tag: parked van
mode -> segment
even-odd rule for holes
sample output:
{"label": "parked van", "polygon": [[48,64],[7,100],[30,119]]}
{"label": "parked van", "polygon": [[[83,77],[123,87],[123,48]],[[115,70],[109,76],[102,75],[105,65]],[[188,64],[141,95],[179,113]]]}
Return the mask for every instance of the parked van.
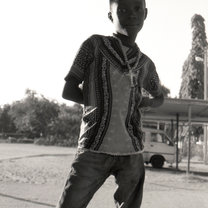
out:
{"label": "parked van", "polygon": [[[159,130],[155,129],[143,128],[144,136],[144,153],[143,151],[144,162],[147,164],[151,163],[152,166],[156,168],[162,168],[163,166],[165,161],[171,165],[176,161],[176,147],[172,141],[164,131]],[[179,160],[180,162],[181,158],[179,155]]]}

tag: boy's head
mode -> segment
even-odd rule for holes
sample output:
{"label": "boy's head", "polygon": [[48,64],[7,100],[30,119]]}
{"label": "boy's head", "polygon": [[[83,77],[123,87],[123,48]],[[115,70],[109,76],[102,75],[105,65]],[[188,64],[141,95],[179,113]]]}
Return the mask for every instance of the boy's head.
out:
{"label": "boy's head", "polygon": [[142,29],[145,18],[146,20],[147,12],[146,4],[145,0],[109,0],[110,2],[110,11],[108,15],[110,20],[112,21],[115,27],[116,31],[123,34],[128,35],[133,31],[137,33]]}

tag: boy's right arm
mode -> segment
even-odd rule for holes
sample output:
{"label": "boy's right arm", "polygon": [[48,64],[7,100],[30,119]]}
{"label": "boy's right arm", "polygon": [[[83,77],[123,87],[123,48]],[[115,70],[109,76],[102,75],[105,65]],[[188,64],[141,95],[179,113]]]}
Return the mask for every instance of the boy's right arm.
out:
{"label": "boy's right arm", "polygon": [[62,96],[63,98],[77,103],[81,104],[85,103],[83,101],[83,93],[79,86],[80,82],[75,78],[72,76],[70,76],[66,82],[63,90]]}
{"label": "boy's right arm", "polygon": [[81,104],[85,103],[84,102],[83,96],[83,92],[82,90],[79,86],[84,80],[84,75],[89,66],[92,62],[94,58],[94,48],[90,38],[88,38],[81,46],[77,54],[70,70],[68,74],[65,78],[65,84],[62,95],[63,98]]}

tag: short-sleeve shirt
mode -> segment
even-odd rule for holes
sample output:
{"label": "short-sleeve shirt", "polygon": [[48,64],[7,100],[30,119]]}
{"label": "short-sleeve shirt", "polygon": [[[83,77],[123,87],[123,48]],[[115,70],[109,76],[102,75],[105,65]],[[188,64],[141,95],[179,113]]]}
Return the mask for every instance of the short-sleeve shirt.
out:
{"label": "short-sleeve shirt", "polygon": [[[71,75],[83,85],[83,91],[84,103],[83,114],[80,129],[80,133],[78,143],[78,148],[82,150],[88,150],[100,153],[105,153],[115,155],[125,155],[141,153],[143,150],[143,135],[141,126],[141,114],[139,106],[142,98],[142,89],[148,91],[153,97],[161,94],[161,89],[159,79],[154,64],[151,59],[141,52],[136,44],[132,49],[121,45],[117,38],[110,36],[93,35],[83,43],[78,52],[71,68],[65,79],[67,81]],[[134,79],[133,86],[130,76],[129,67],[127,67],[127,59],[130,67],[134,68]]]}

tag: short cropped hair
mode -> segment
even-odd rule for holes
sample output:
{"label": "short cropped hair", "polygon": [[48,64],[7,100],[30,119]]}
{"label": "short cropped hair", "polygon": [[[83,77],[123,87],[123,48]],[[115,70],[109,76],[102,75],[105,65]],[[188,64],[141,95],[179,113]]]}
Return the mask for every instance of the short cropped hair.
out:
{"label": "short cropped hair", "polygon": [[[116,3],[120,0],[109,0],[109,4],[111,9],[111,5],[114,3]],[[146,0],[143,0],[145,5],[146,8]]]}
{"label": "short cropped hair", "polygon": [[118,2],[118,0],[109,0],[110,5],[115,2]]}

